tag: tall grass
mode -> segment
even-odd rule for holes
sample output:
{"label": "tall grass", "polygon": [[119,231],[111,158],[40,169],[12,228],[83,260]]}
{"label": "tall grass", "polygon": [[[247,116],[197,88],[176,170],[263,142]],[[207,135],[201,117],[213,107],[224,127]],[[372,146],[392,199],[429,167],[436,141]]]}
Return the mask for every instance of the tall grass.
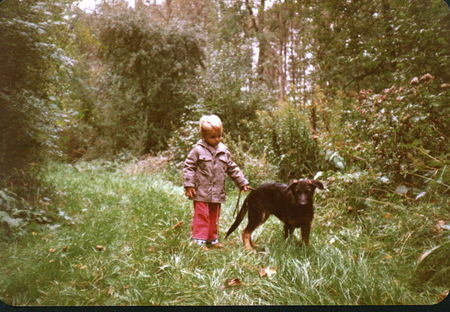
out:
{"label": "tall grass", "polygon": [[[438,302],[438,295],[448,289],[449,285],[438,285],[418,280],[414,273],[418,258],[423,251],[437,244],[443,235],[432,232],[435,221],[448,213],[447,208],[428,202],[408,207],[400,203],[394,207],[381,204],[375,209],[350,214],[340,201],[328,192],[317,193],[317,211],[312,234],[312,247],[306,248],[298,245],[298,238],[284,242],[281,223],[273,217],[254,233],[254,238],[263,247],[254,252],[244,251],[237,231],[225,242],[225,249],[205,252],[189,243],[192,204],[184,198],[181,186],[168,181],[161,174],[143,175],[130,175],[117,168],[90,163],[76,165],[51,165],[46,179],[56,188],[58,194],[50,203],[59,211],[60,221],[50,226],[30,226],[27,234],[14,240],[1,242],[0,300],[12,305],[330,305],[433,304]],[[220,228],[222,236],[232,221],[237,192],[231,192],[229,199],[223,207]],[[261,277],[258,270],[269,267],[276,271],[275,275]],[[226,283],[231,279],[239,279],[240,285],[231,286]],[[389,208],[392,217],[383,217]]]}

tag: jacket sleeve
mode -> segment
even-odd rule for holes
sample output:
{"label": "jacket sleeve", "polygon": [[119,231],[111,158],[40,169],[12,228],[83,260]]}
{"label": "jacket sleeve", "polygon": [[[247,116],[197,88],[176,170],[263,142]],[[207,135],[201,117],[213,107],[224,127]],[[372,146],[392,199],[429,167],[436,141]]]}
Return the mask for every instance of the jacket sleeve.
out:
{"label": "jacket sleeve", "polygon": [[248,180],[245,178],[243,173],[235,162],[232,161],[231,156],[229,152],[227,152],[228,159],[227,168],[227,173],[232,179],[237,186],[241,188],[244,186],[249,184]]}
{"label": "jacket sleeve", "polygon": [[197,167],[198,153],[194,147],[189,153],[184,163],[183,172],[183,186],[186,187],[195,187],[195,176]]}

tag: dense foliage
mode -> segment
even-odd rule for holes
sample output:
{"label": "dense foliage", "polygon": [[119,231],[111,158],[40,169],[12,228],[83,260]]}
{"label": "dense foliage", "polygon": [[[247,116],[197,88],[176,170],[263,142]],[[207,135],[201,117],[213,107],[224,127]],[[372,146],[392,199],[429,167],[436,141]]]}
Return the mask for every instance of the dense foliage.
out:
{"label": "dense foliage", "polygon": [[[417,77],[411,81],[412,85],[399,87],[393,86],[378,94],[370,90],[361,90],[356,99],[348,104],[347,111],[343,114],[344,124],[344,132],[347,137],[346,143],[353,147],[359,147],[353,153],[362,157],[375,168],[382,171],[391,173],[395,179],[419,183],[421,177],[436,178],[442,174],[448,174],[442,170],[448,161],[449,150],[448,143],[449,124],[446,119],[449,113],[448,100],[448,86],[436,83],[431,75],[427,74],[418,79]],[[350,152],[347,157],[352,157]]]}
{"label": "dense foliage", "polygon": [[[85,56],[92,68],[85,68],[85,63],[80,57],[78,67],[81,73],[80,78],[91,84],[90,99],[86,99],[83,90],[79,90],[74,96],[79,102],[69,106],[71,110],[83,109],[82,113],[72,120],[73,130],[65,134],[74,139],[88,130],[90,136],[88,140],[80,138],[79,143],[75,145],[80,151],[81,156],[87,153],[91,157],[106,156],[111,157],[122,152],[130,152],[136,155],[163,149],[169,136],[180,124],[179,116],[188,111],[196,97],[188,88],[190,81],[194,76],[196,70],[202,63],[202,52],[199,47],[200,39],[191,31],[175,24],[162,26],[138,11],[129,9],[122,5],[111,6],[104,4],[100,15],[93,20],[83,15],[74,23],[79,30],[90,31],[87,35],[83,33],[83,45],[93,42],[93,51]],[[82,27],[83,22],[89,22],[90,29]],[[65,141],[66,149],[70,149],[70,141]],[[83,104],[87,100],[89,105]]]}
{"label": "dense foliage", "polygon": [[51,5],[50,1],[43,2],[33,5],[28,1],[7,1],[0,6],[0,52],[2,56],[2,62],[0,62],[0,188],[23,185],[29,183],[34,179],[31,166],[41,160],[42,154],[47,142],[49,131],[49,118],[52,113],[49,97],[54,66],[60,62],[59,53],[52,41],[52,31],[60,17],[60,7]]}
{"label": "dense foliage", "polygon": [[41,178],[41,165],[54,145],[55,127],[53,123],[57,115],[56,97],[52,96],[56,91],[55,86],[64,76],[64,72],[59,70],[59,67],[71,62],[58,47],[57,43],[60,33],[65,29],[63,19],[67,1],[41,1],[37,3],[33,1],[5,1],[0,4],[0,53],[2,57],[0,65],[0,224],[8,231],[21,225],[21,220],[45,222],[50,220],[31,203],[46,193]]}
{"label": "dense foliage", "polygon": [[[349,179],[354,183],[348,190],[360,197],[369,196],[375,188],[378,196],[384,196],[398,190],[408,198],[448,194],[448,82],[449,11],[441,0],[406,2],[398,0],[334,1],[330,0],[286,1],[241,0],[237,1],[202,1],[171,0],[161,4],[138,1],[133,9],[124,1],[104,1],[91,13],[82,11],[70,0],[42,1],[33,5],[21,0],[16,6],[7,0],[1,4],[1,49],[5,61],[0,64],[1,137],[0,162],[1,186],[31,188],[25,176],[31,177],[41,166],[38,160],[52,157],[71,162],[80,159],[128,159],[150,153],[164,152],[171,160],[173,168],[179,168],[187,152],[198,138],[197,121],[202,114],[218,113],[225,126],[225,141],[238,163],[254,184],[270,180],[286,181],[294,177],[319,177],[344,183]],[[44,148],[51,152],[42,158]]]}
{"label": "dense foliage", "polygon": [[411,77],[424,74],[428,72],[435,76],[438,82],[448,82],[450,78],[448,70],[448,55],[445,51],[449,44],[450,33],[448,9],[443,1],[433,0],[416,2],[392,1],[376,1],[364,0],[362,1],[309,1],[313,7],[311,14],[313,20],[314,54],[319,67],[316,76],[317,81],[321,86],[334,89],[358,90],[365,89],[372,89],[378,92],[394,83],[406,82]]}

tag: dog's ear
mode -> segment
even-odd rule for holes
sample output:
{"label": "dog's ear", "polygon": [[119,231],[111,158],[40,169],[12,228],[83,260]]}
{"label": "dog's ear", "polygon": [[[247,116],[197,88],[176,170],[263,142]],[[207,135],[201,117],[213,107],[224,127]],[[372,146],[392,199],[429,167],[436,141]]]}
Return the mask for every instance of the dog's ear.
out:
{"label": "dog's ear", "polygon": [[293,180],[290,180],[288,185],[284,192],[285,192],[284,195],[288,203],[293,204],[295,203],[294,193],[293,191],[293,187],[300,181],[296,179],[291,179]]}
{"label": "dog's ear", "polygon": [[288,192],[293,186],[299,182],[299,180],[297,179],[291,179],[289,182],[287,189]]}
{"label": "dog's ear", "polygon": [[317,180],[310,180],[311,185],[312,184],[318,188],[322,190],[324,189],[323,183]]}

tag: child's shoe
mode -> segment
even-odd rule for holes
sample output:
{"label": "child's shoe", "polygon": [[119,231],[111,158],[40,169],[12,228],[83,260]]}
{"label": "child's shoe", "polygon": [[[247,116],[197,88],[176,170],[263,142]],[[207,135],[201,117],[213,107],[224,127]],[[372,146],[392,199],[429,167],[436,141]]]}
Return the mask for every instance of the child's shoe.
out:
{"label": "child's shoe", "polygon": [[204,250],[202,251],[207,251],[210,249],[207,246],[206,241],[205,241],[198,239],[191,239],[191,245],[200,247],[200,249]]}

